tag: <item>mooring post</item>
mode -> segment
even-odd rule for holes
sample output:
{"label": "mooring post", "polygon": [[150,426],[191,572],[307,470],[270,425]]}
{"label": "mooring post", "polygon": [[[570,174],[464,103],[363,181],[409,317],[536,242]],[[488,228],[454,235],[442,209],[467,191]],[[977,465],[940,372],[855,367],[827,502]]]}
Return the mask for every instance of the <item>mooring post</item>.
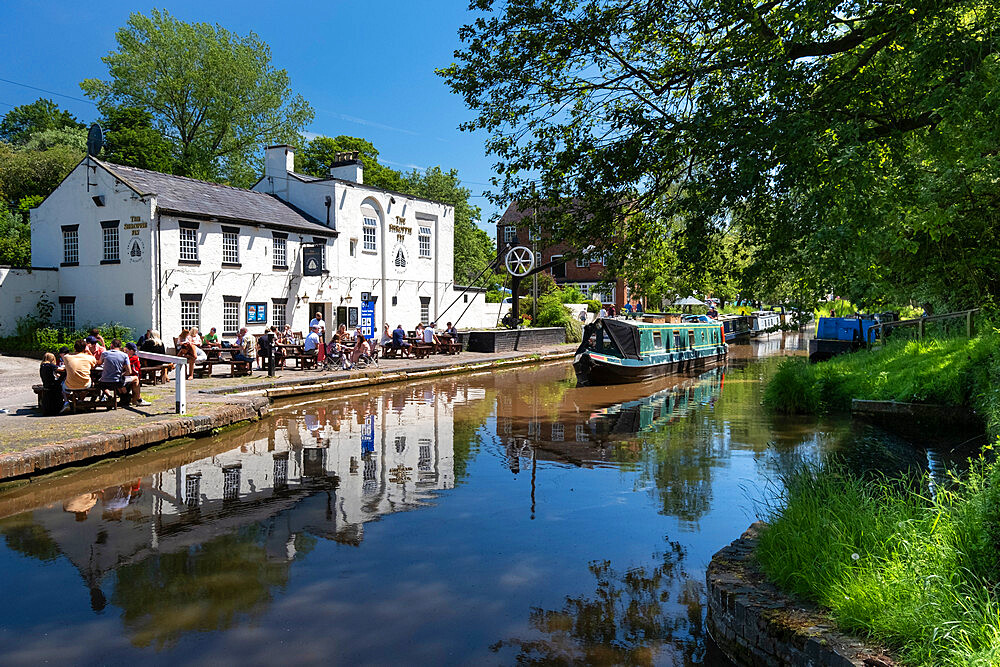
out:
{"label": "mooring post", "polygon": [[919,321],[918,328],[918,337],[921,341],[924,337],[925,325],[925,317],[922,316]]}

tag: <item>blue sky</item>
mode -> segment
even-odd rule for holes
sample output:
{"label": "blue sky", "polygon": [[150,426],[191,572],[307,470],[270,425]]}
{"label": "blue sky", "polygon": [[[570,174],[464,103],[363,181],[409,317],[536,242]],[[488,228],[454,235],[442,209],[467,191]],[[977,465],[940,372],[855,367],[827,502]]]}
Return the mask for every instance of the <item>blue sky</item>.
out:
{"label": "blue sky", "polygon": [[[403,170],[439,165],[457,169],[466,186],[477,196],[472,201],[482,207],[484,223],[496,212],[481,195],[493,174],[492,161],[483,152],[483,135],[458,131],[458,124],[472,116],[459,97],[451,93],[433,69],[450,64],[460,43],[456,31],[471,18],[465,1],[374,2],[335,0],[323,2],[198,1],[146,2],[0,0],[0,40],[5,55],[0,64],[0,113],[47,96],[86,123],[97,118],[96,108],[85,100],[78,83],[86,77],[106,78],[107,70],[100,58],[115,48],[114,34],[133,10],[146,13],[153,7],[165,9],[183,21],[217,23],[239,35],[254,31],[271,47],[274,65],[288,70],[293,90],[309,100],[316,113],[310,132],[333,136],[344,134],[368,138],[380,149],[382,163]],[[8,81],[54,91],[77,99],[46,94]]]}

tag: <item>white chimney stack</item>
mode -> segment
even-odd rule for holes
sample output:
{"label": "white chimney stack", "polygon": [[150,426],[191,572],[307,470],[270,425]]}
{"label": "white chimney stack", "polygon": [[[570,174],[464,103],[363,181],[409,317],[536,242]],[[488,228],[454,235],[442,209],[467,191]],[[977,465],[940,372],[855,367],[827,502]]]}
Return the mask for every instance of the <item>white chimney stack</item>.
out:
{"label": "white chimney stack", "polygon": [[359,157],[359,152],[345,152],[337,153],[333,163],[330,168],[330,176],[336,178],[352,182],[359,184],[363,184],[363,164]]}
{"label": "white chimney stack", "polygon": [[294,148],[289,145],[276,145],[265,148],[265,162],[264,177],[279,177],[283,179],[287,177],[287,174],[294,171]]}

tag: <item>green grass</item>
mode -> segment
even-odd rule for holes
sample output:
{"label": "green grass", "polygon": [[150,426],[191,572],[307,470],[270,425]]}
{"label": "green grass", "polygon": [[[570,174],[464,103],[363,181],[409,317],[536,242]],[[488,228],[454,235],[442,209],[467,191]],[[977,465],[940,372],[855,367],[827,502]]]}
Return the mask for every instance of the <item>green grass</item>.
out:
{"label": "green grass", "polygon": [[764,402],[769,409],[783,413],[817,414],[850,410],[852,398],[932,403],[971,408],[982,416],[990,434],[1000,434],[1000,397],[997,392],[1000,387],[1000,335],[991,332],[974,338],[906,340],[892,341],[881,347],[838,356],[828,361],[812,364],[801,358],[790,358],[782,363],[766,388]]}
{"label": "green grass", "polygon": [[847,632],[870,636],[898,650],[905,663],[915,665],[1000,665],[1000,605],[996,596],[1000,576],[1000,467],[979,461],[963,479],[929,497],[927,480],[860,479],[834,463],[823,469],[802,468],[785,481],[786,491],[782,506],[773,508],[755,554],[764,572],[782,589],[828,608],[839,627]]}

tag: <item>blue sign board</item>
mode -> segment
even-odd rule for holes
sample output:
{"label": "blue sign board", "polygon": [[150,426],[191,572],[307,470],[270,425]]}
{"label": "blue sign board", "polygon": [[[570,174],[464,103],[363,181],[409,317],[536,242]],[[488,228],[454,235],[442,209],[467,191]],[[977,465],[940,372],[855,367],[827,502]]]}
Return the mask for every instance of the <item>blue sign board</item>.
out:
{"label": "blue sign board", "polygon": [[246,303],[246,324],[265,324],[267,321],[267,313],[266,304],[262,303]]}
{"label": "blue sign board", "polygon": [[362,453],[369,452],[374,452],[375,434],[375,419],[374,415],[369,415],[366,419],[365,423],[362,428],[361,444],[362,446]]}
{"label": "blue sign board", "polygon": [[368,339],[372,339],[375,334],[375,301],[363,301],[361,308],[361,318],[360,322],[363,335]]}

